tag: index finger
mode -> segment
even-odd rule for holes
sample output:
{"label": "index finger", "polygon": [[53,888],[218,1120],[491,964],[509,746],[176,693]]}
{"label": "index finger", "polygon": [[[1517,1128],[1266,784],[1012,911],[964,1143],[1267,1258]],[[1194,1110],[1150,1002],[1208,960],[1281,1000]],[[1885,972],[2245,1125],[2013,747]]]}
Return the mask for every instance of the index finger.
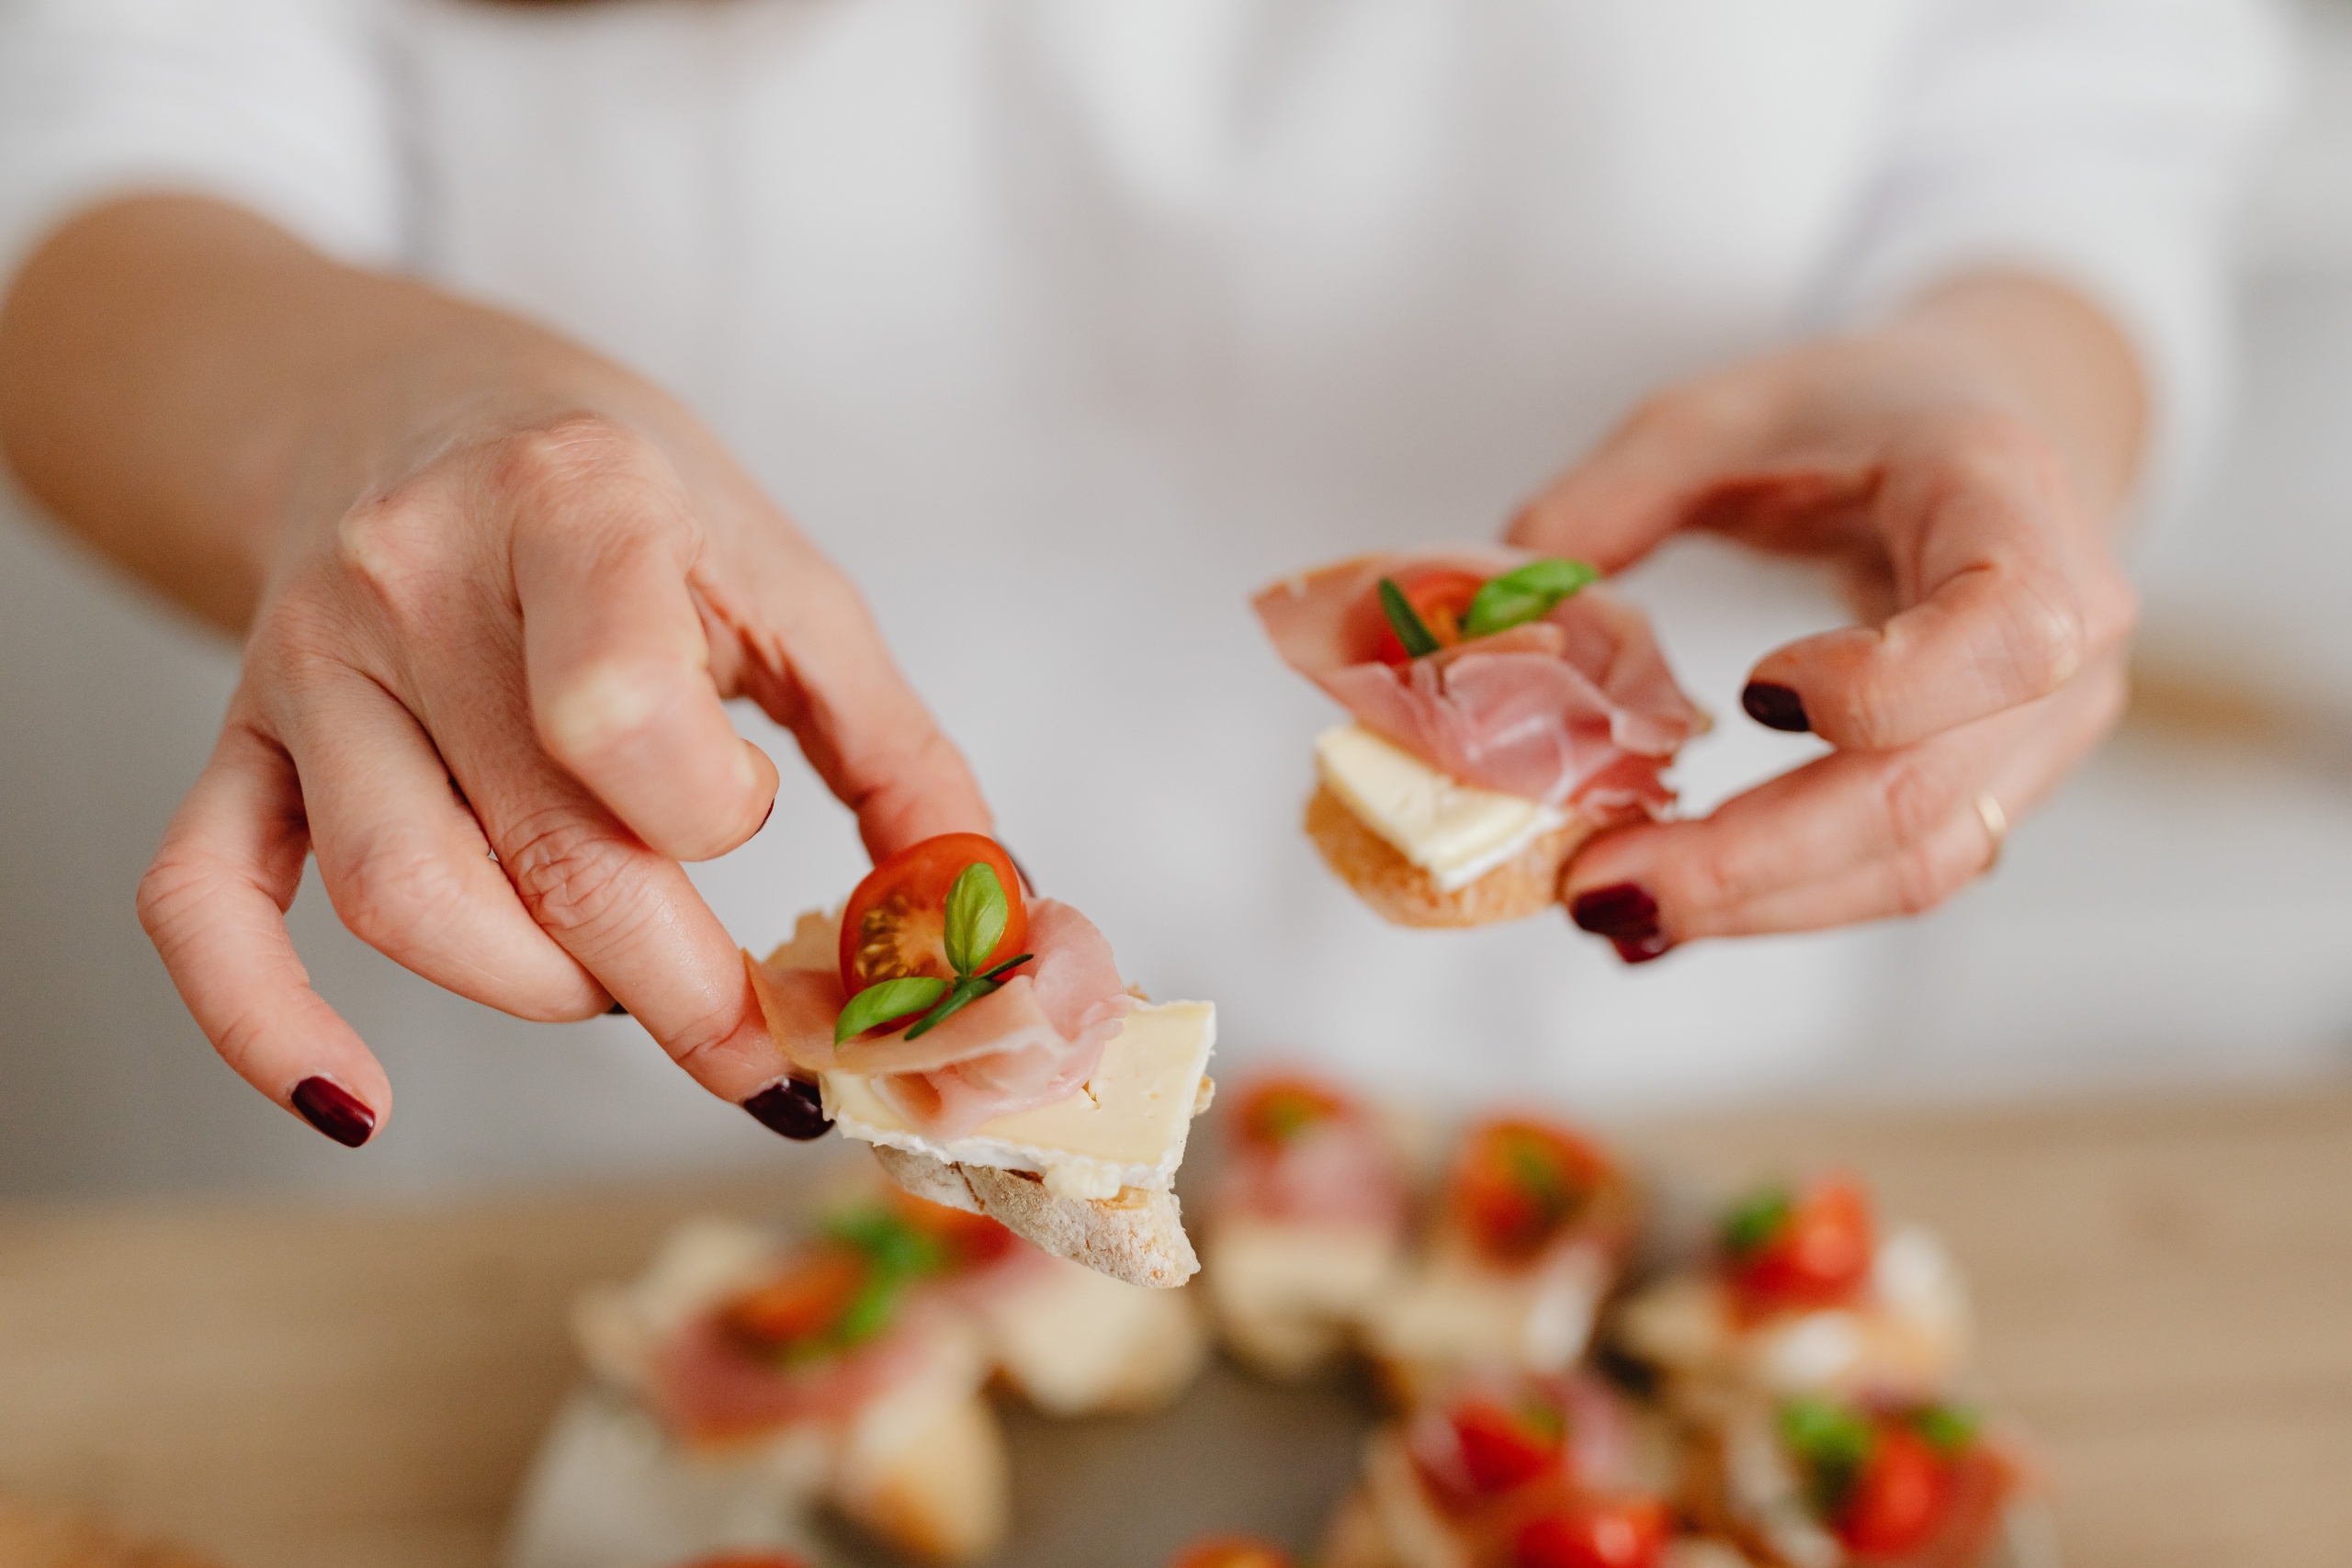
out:
{"label": "index finger", "polygon": [[515,506],[513,564],[535,728],[544,747],[650,847],[680,860],[701,860],[727,852],[757,832],[773,804],[778,776],[771,761],[732,730],[712,680],[708,642],[687,581],[699,537],[675,475],[648,444],[603,421],[582,417],[518,437],[501,461],[501,478]]}
{"label": "index finger", "polygon": [[2089,527],[2055,455],[2029,428],[2003,416],[1974,416],[1902,434],[1889,446],[1869,506],[1886,551],[1900,610],[1880,626],[1847,627],[1801,639],[1768,655],[1755,667],[1745,700],[1751,714],[1779,728],[1808,728],[1841,748],[1878,750],[1905,746],[2049,695],[2127,634],[2134,614],[2132,592],[2102,549],[2080,547]]}

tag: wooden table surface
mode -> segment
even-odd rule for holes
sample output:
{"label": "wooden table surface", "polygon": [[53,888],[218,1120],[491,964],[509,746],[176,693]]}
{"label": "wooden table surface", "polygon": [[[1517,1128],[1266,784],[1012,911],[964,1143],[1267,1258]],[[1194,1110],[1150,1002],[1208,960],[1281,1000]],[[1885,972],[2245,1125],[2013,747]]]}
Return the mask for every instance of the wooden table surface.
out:
{"label": "wooden table surface", "polygon": [[[686,1212],[769,1212],[799,1168],[789,1166],[703,1185],[404,1207],[233,1205],[0,1209],[0,1491],[72,1501],[211,1549],[233,1568],[470,1568],[493,1563],[503,1515],[540,1427],[576,1370],[561,1325],[565,1302],[582,1282],[632,1271],[665,1224]],[[2352,1087],[2294,1093],[1965,1111],[1749,1115],[1627,1130],[1627,1145],[1709,1182],[1834,1162],[1869,1176],[1888,1212],[1928,1222],[1952,1244],[1973,1280],[1987,1382],[2038,1433],[2057,1483],[2056,1506],[2071,1568],[2257,1568],[2352,1563]]]}

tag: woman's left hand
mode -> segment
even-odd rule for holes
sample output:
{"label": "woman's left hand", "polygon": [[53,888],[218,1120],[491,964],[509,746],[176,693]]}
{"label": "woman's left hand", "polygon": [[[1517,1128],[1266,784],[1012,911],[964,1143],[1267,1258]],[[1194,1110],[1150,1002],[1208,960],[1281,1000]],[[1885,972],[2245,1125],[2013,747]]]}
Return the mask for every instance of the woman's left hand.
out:
{"label": "woman's left hand", "polygon": [[1679,529],[1704,528],[1770,552],[1816,556],[1843,568],[1863,621],[1771,650],[1754,668],[1742,704],[1758,723],[1820,735],[1833,751],[1731,799],[1703,818],[1634,827],[1598,837],[1573,863],[1562,889],[1575,920],[1639,963],[1694,939],[1815,929],[1928,910],[1990,867],[2004,832],[2089,753],[2121,714],[2135,603],[2113,545],[2117,518],[2137,465],[2143,404],[2135,360],[2107,320],[2070,293],[2026,278],[1987,278],[1954,286],[1882,332],[1808,346],[1680,386],[1653,399],[1513,523],[1512,542],[1618,570]]}

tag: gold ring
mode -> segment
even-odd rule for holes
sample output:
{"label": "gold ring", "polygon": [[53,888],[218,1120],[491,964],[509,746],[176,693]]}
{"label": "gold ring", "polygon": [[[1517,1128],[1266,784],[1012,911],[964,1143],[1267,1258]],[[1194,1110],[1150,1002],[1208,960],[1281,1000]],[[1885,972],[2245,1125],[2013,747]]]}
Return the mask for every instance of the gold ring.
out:
{"label": "gold ring", "polygon": [[1975,798],[1974,808],[1987,834],[1989,846],[1987,857],[1978,874],[1982,876],[1992,873],[2000,862],[2008,828],[2007,814],[1996,797],[1988,792],[1981,794]]}

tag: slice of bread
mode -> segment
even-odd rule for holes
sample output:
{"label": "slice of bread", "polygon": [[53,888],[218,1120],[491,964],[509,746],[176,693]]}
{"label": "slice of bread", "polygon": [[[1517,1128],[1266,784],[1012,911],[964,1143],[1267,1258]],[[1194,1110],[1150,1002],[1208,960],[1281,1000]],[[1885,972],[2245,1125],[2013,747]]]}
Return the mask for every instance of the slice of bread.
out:
{"label": "slice of bread", "polygon": [[1567,862],[1593,831],[1592,825],[1579,818],[1533,840],[1519,854],[1461,889],[1442,892],[1431,878],[1359,818],[1327,785],[1319,785],[1306,806],[1305,827],[1328,865],[1377,913],[1393,923],[1418,928],[1465,928],[1528,918],[1558,902],[1560,879]]}
{"label": "slice of bread", "polygon": [[1054,1256],[1072,1260],[1130,1284],[1159,1288],[1180,1286],[1199,1270],[1198,1258],[1182,1226],[1178,1201],[1170,1191],[1126,1188],[1106,1201],[1054,1197],[1035,1175],[967,1163],[944,1163],[926,1154],[876,1145],[875,1156],[890,1179],[913,1195],[967,1212],[986,1214]]}

